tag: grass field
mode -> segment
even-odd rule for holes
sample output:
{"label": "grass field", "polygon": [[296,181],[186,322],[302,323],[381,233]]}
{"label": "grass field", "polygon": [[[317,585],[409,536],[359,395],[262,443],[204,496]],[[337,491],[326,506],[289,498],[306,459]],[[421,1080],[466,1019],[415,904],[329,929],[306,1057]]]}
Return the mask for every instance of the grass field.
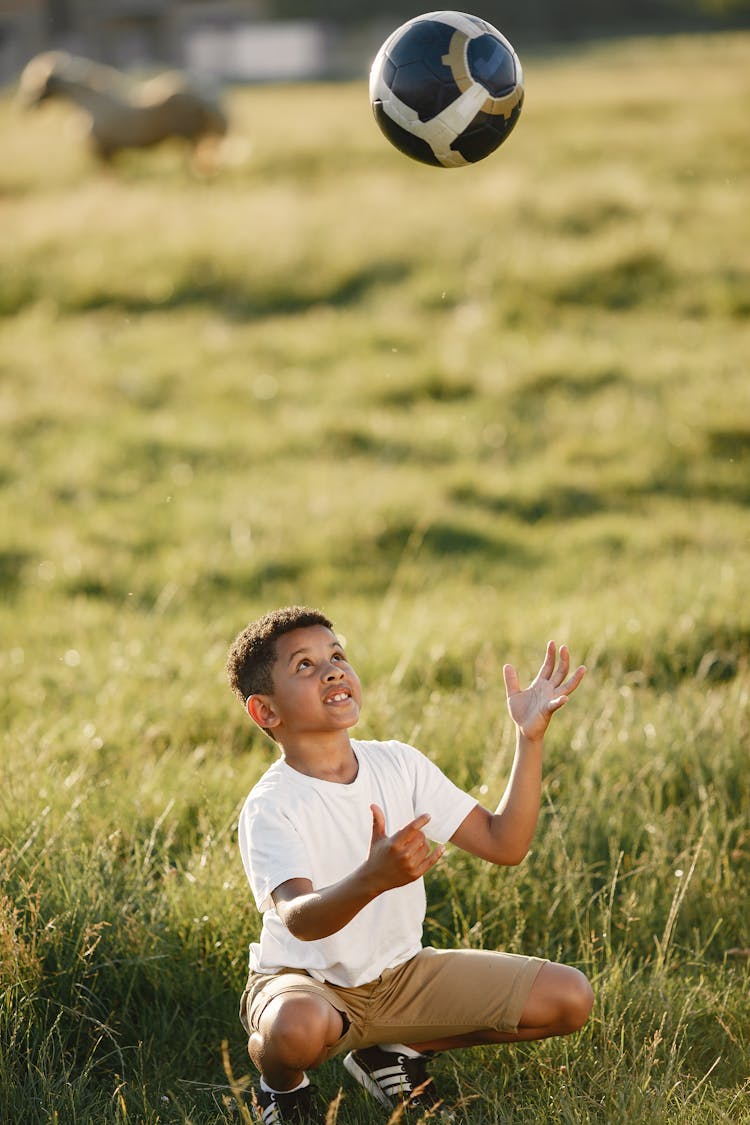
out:
{"label": "grass field", "polygon": [[[590,1025],[573,1039],[442,1057],[435,1068],[463,1123],[750,1123],[750,843],[748,763],[750,740],[750,207],[750,36],[738,35],[611,43],[525,60],[527,103],[513,137],[484,165],[449,173],[419,166],[389,148],[371,120],[364,84],[234,90],[232,160],[214,180],[193,179],[176,149],[124,157],[113,172],[98,172],[70,128],[73,113],[61,104],[21,118],[8,92],[0,103],[3,258],[0,275],[2,786],[0,790],[0,1120],[11,1124],[238,1122],[231,1086],[251,1077],[236,1008],[258,922],[241,869],[234,828],[243,796],[274,755],[231,698],[222,669],[229,642],[250,617],[289,601],[317,604],[337,621],[366,688],[361,735],[412,740],[487,805],[499,798],[513,749],[500,668],[510,659],[530,678],[550,636],[567,641],[590,675],[549,733],[542,814],[530,857],[516,869],[496,870],[453,850],[430,878],[426,941],[531,952],[580,965],[598,994]],[[383,1120],[334,1061],[317,1078],[341,1125]]]}

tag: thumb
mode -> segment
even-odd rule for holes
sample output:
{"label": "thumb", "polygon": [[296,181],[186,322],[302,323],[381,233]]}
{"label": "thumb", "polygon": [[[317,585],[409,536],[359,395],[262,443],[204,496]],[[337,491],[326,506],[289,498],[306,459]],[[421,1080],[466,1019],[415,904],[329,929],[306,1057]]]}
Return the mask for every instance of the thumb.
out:
{"label": "thumb", "polygon": [[386,834],[385,829],[385,819],[383,811],[377,804],[370,805],[373,817],[372,841],[383,838]]}
{"label": "thumb", "polygon": [[506,695],[509,699],[513,694],[519,693],[519,681],[517,672],[514,666],[506,663],[503,667],[503,673],[506,691]]}

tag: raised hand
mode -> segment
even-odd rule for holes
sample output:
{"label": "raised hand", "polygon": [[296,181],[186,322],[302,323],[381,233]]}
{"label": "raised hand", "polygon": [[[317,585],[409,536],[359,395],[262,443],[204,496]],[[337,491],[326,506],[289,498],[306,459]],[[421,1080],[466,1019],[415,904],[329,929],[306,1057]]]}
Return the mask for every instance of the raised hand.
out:
{"label": "raised hand", "polygon": [[445,845],[440,845],[430,851],[430,845],[422,830],[430,819],[429,814],[422,814],[390,836],[386,835],[384,813],[378,805],[371,804],[373,818],[372,833],[369,855],[366,866],[381,890],[402,886],[418,879],[437,863],[445,851]]}
{"label": "raised hand", "polygon": [[541,740],[554,712],[560,709],[579,685],[586,671],[585,666],[579,666],[569,678],[570,659],[567,647],[562,645],[559,651],[559,660],[556,660],[556,647],[553,640],[547,644],[545,659],[537,675],[528,688],[521,690],[516,669],[508,663],[503,668],[509,714],[523,736],[532,741]]}

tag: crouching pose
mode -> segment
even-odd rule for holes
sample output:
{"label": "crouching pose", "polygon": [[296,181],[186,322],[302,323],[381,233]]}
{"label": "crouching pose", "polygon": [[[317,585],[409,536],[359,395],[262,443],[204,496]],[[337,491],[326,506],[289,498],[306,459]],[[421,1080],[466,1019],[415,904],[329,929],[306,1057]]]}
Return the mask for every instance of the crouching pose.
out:
{"label": "crouching pose", "polygon": [[575,968],[540,958],[492,951],[422,947],[422,928],[426,906],[424,877],[440,860],[447,842],[498,865],[518,865],[528,851],[539,812],[543,739],[550,719],[582,682],[584,667],[569,675],[569,651],[549,643],[541,670],[524,691],[511,664],[503,668],[508,708],[518,735],[508,785],[494,813],[457,787],[423,753],[399,741],[356,741],[347,733],[358,721],[362,699],[361,684],[327,618],[318,611],[292,606],[268,614],[242,631],[232,644],[227,665],[230,683],[252,719],[277,742],[281,754],[250,792],[239,818],[239,841],[243,863],[263,922],[259,942],[250,946],[250,975],[241,1002],[240,1017],[249,1036],[249,1054],[261,1074],[257,1101],[263,1122],[326,1122],[306,1072],[343,1052],[345,1069],[385,1107],[437,1113],[442,1100],[425,1066],[433,1052],[569,1034],[583,1027],[594,999],[587,978]]}

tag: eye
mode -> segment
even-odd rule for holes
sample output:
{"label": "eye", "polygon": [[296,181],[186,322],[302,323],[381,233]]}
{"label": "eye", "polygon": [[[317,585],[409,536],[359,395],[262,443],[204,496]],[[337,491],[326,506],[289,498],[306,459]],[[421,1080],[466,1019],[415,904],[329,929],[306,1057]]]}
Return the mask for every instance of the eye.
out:
{"label": "eye", "polygon": [[311,661],[307,658],[303,658],[298,662],[296,670],[298,671],[303,670],[307,667],[311,666]]}
{"label": "eye", "polygon": [[341,651],[337,651],[332,654],[332,660],[338,660],[336,661],[346,662],[346,658],[345,654]]}

